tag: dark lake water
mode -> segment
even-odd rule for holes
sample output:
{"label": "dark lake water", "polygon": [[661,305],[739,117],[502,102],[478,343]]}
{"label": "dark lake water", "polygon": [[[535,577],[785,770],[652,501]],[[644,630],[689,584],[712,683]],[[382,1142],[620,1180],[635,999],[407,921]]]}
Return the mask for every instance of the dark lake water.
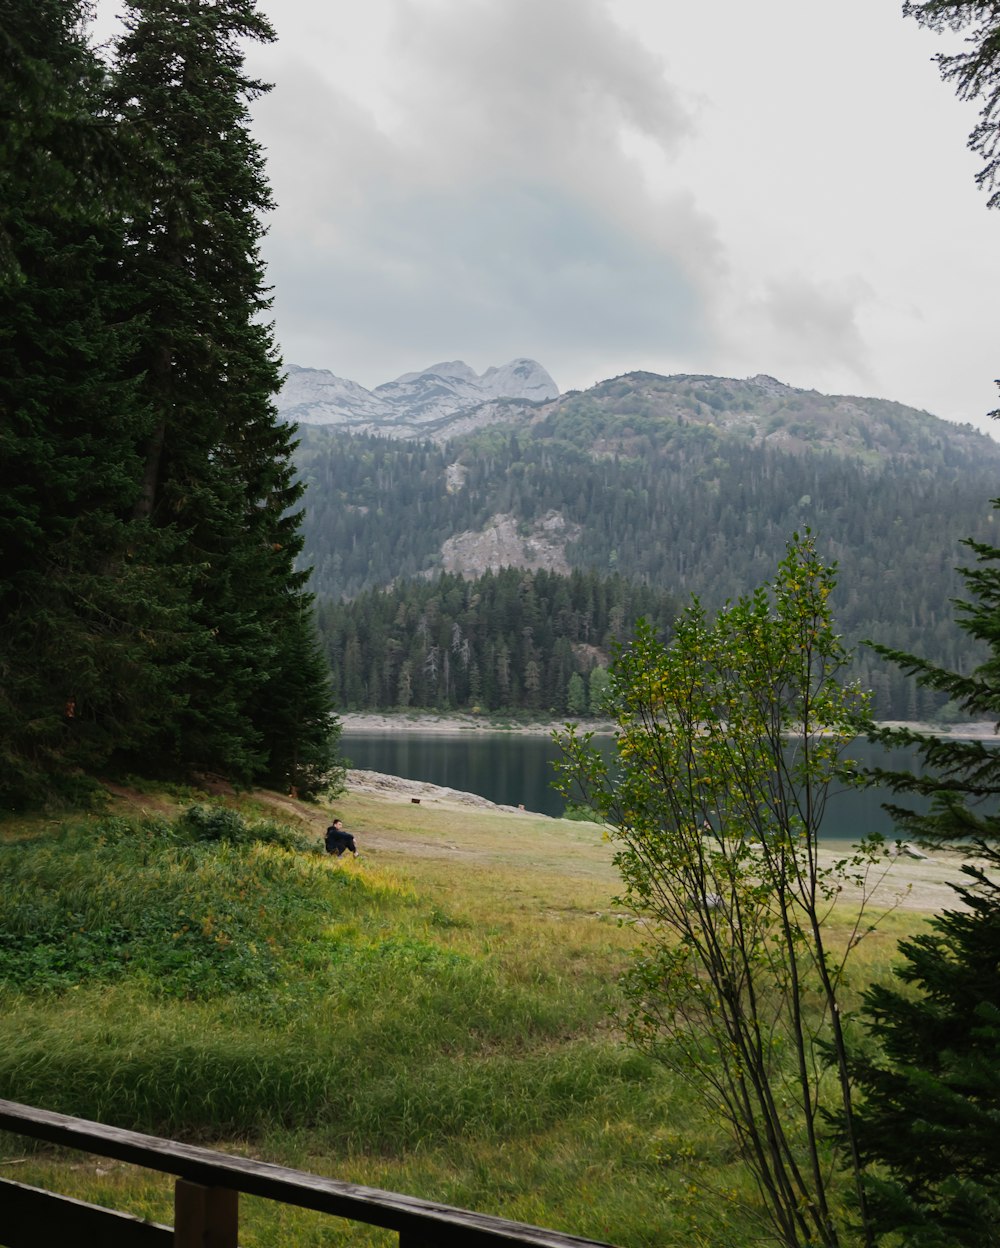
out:
{"label": "dark lake water", "polygon": [[[563,814],[564,800],[552,790],[552,764],[559,756],[557,746],[547,737],[498,733],[422,734],[415,732],[355,734],[343,733],[340,750],[354,767],[423,781],[481,795],[494,802],[516,806],[523,804],[527,810],[557,816]],[[832,795],[821,834],[826,838],[853,841],[872,831],[891,837],[894,828],[880,805],[890,795],[873,789],[843,791]],[[866,764],[908,769],[916,764],[916,752],[905,750],[888,751],[859,740],[852,749],[852,756]]]}

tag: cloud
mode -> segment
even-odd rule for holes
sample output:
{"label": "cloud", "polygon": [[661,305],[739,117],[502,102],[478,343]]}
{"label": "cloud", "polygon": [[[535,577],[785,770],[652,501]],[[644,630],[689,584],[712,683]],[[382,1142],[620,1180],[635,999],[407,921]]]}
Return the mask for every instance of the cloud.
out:
{"label": "cloud", "polygon": [[382,211],[365,232],[352,233],[343,246],[331,240],[324,259],[332,274],[329,283],[317,283],[314,251],[310,240],[285,238],[276,243],[274,264],[296,288],[295,313],[302,321],[295,332],[308,331],[308,321],[329,327],[375,363],[391,345],[422,359],[451,344],[453,354],[479,359],[485,348],[502,361],[544,344],[544,359],[596,348],[618,352],[631,349],[638,340],[687,346],[697,334],[700,307],[690,285],[670,255],[652,257],[630,235],[583,205],[544,185],[506,185],[501,188],[483,185],[459,194],[414,193]]}
{"label": "cloud", "polygon": [[[793,384],[842,392],[858,387],[968,420],[995,406],[996,334],[1000,279],[995,215],[986,212],[963,141],[971,123],[930,62],[938,41],[889,6],[858,0],[823,8],[789,0],[753,7],[740,0],[713,5],[664,4],[662,0],[365,0],[364,5],[331,5],[328,0],[256,0],[278,29],[277,45],[247,47],[249,73],[277,84],[253,109],[279,207],[265,244],[279,337],[289,361],[327,367],[371,385],[436,359],[463,356],[479,370],[515,355],[535,355],[565,386],[582,386],[631,368],[737,375],[767,371]],[[96,0],[98,38],[113,34],[118,0]]]}
{"label": "cloud", "polygon": [[706,303],[720,256],[711,224],[681,187],[651,192],[633,151],[636,136],[667,160],[692,130],[690,121],[658,58],[613,23],[602,0],[396,0],[387,54],[399,76],[382,85],[389,102],[381,111],[364,107],[302,59],[280,63],[277,89],[256,106],[256,130],[269,152],[268,169],[279,205],[265,249],[273,284],[279,339],[296,345],[289,361],[324,366],[371,384],[432,358],[466,355],[484,366],[520,354],[535,354],[557,374],[563,360],[692,347],[707,332]]}
{"label": "cloud", "polygon": [[400,5],[400,48],[404,90],[421,102],[418,112],[410,114],[409,141],[442,154],[461,151],[465,171],[476,165],[554,173],[575,170],[585,183],[593,183],[601,165],[616,157],[621,128],[635,129],[669,151],[691,131],[685,108],[667,80],[662,61],[612,22],[605,4],[597,0],[457,0],[429,7],[424,0],[408,0]]}
{"label": "cloud", "polygon": [[864,336],[859,323],[860,313],[872,294],[866,283],[858,279],[833,283],[793,276],[769,280],[759,306],[765,336],[773,336],[771,351],[788,364],[822,364],[828,368],[846,368],[861,380],[871,379],[872,371]]}

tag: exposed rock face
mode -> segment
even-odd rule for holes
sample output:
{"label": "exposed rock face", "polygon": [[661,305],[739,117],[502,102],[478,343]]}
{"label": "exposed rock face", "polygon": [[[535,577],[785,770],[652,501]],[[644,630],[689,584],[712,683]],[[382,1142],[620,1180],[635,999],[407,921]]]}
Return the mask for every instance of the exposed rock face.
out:
{"label": "exposed rock face", "polygon": [[481,532],[466,531],[446,540],[442,547],[442,567],[447,571],[473,577],[481,575],[487,570],[497,571],[504,567],[519,567],[529,570],[544,570],[567,574],[571,571],[565,552],[566,544],[578,537],[580,526],[567,522],[558,512],[552,511],[543,516],[527,533],[520,532],[516,518],[511,514],[495,514]]}
{"label": "exposed rock face", "polygon": [[447,466],[445,473],[446,490],[450,493],[458,493],[464,486],[468,476],[468,469],[459,462],[455,462]]}
{"label": "exposed rock face", "polygon": [[365,421],[382,421],[388,416],[386,406],[369,391],[355,382],[337,377],[329,371],[300,367],[291,365],[283,388],[275,400],[281,418],[294,423],[321,424],[359,424]]}
{"label": "exposed rock face", "polygon": [[490,367],[479,380],[480,386],[488,391],[492,398],[518,398],[533,402],[542,402],[558,397],[559,391],[553,380],[546,370],[534,361],[520,357],[499,368]]}
{"label": "exposed rock face", "polygon": [[780,395],[785,392],[790,392],[792,387],[767,374],[758,374],[747,379],[747,383],[771,395]]}
{"label": "exposed rock face", "polygon": [[441,362],[419,372],[407,373],[370,391],[352,381],[338,377],[328,371],[289,366],[287,380],[276,401],[281,418],[296,423],[341,426],[353,432],[376,433],[402,437],[425,436],[445,437],[477,423],[472,414],[488,405],[482,424],[497,420],[496,403],[505,399],[535,404],[558,397],[558,387],[544,368],[533,360],[517,359],[501,367],[490,367],[481,377],[462,361]]}

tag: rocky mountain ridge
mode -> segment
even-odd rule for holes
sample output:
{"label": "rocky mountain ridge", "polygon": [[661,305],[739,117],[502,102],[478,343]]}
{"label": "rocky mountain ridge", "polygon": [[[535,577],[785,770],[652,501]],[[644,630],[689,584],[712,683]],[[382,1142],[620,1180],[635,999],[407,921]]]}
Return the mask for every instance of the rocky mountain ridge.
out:
{"label": "rocky mountain ridge", "polygon": [[[420,371],[406,373],[371,390],[325,370],[290,365],[284,386],[277,399],[278,414],[285,420],[300,424],[337,426],[354,433],[379,433],[395,437],[431,436],[438,440],[497,420],[506,402],[531,405],[557,398],[560,391],[547,371],[535,361],[521,357],[499,367],[489,367],[481,376],[462,361],[440,362]],[[469,421],[471,413],[481,413],[480,419]]]}
{"label": "rocky mountain ridge", "polygon": [[681,453],[695,442],[722,441],[794,454],[832,453],[879,469],[891,463],[926,463],[929,457],[944,466],[987,461],[1000,465],[1000,443],[967,424],[958,424],[894,401],[872,397],[833,395],[795,387],[763,374],[744,379],[682,374],[667,376],[640,371],[604,381],[583,392],[568,392],[529,417],[535,432],[585,446],[592,455],[643,456],[669,442]]}
{"label": "rocky mountain ridge", "polygon": [[575,444],[597,458],[609,455],[641,456],[667,439],[680,449],[694,439],[720,439],[799,454],[830,452],[880,468],[889,460],[922,462],[928,453],[944,462],[984,458],[1000,466],[1000,443],[971,427],[941,419],[925,411],[881,398],[827,394],[791,386],[763,373],[743,379],[683,374],[667,376],[638,371],[603,381],[585,391],[559,392],[549,373],[536,361],[519,359],[479,375],[461,361],[440,363],[369,390],[324,370],[291,367],[277,406],[283,418],[296,423],[409,440],[419,438],[440,444],[500,425]]}

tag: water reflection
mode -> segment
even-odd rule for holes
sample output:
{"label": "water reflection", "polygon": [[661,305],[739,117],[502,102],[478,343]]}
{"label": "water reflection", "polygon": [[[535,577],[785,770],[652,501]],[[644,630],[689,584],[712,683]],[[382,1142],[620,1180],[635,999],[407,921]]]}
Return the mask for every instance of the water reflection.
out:
{"label": "water reflection", "polygon": [[[475,793],[500,804],[523,805],[529,810],[559,817],[564,811],[563,799],[552,790],[553,764],[559,757],[558,747],[548,738],[500,733],[421,734],[417,732],[355,734],[343,733],[341,750],[353,766]],[[822,830],[824,838],[853,841],[873,831],[893,837],[893,824],[880,805],[892,796],[883,790],[869,789],[837,792],[831,796]],[[878,765],[896,769],[915,767],[918,756],[913,749],[889,751],[859,740],[849,753],[866,766]],[[610,753],[611,739],[594,740]]]}

